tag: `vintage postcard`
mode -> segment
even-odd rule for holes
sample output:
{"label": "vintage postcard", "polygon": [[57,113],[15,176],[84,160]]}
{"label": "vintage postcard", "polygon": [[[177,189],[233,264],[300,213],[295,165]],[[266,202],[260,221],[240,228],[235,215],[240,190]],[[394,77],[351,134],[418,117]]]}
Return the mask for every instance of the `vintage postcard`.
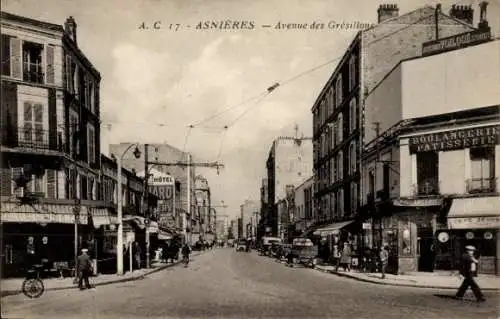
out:
{"label": "vintage postcard", "polygon": [[496,0],[356,0],[1,0],[0,216],[1,318],[444,318],[498,318],[500,281],[500,2]]}

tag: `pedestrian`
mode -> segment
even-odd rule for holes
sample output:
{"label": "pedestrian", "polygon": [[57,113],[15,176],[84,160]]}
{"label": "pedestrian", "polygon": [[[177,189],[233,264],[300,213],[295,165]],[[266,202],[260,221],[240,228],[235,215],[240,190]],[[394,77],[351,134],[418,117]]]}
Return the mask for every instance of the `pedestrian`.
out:
{"label": "pedestrian", "polygon": [[460,275],[464,277],[463,281],[456,294],[456,298],[461,300],[469,287],[470,286],[478,302],[484,302],[485,300],[480,288],[477,284],[474,279],[477,275],[479,261],[474,257],[475,247],[473,246],[466,246],[464,254],[462,256],[461,260]]}
{"label": "pedestrian", "polygon": [[380,261],[381,274],[382,274],[381,278],[384,279],[385,277],[386,268],[388,264],[389,254],[385,246],[386,245],[382,245],[379,255]]}
{"label": "pedestrian", "polygon": [[[86,288],[89,289],[91,288],[89,281],[89,277],[92,271],[92,266],[89,255],[87,254],[88,250],[88,249],[83,248],[81,252],[80,256],[78,256],[77,261],[77,268],[79,279],[79,286],[80,290],[84,290]],[[83,286],[83,282],[85,282],[85,288]]]}
{"label": "pedestrian", "polygon": [[134,250],[133,252],[136,265],[137,269],[140,269],[141,267],[141,257],[142,251],[140,246],[138,242],[135,242],[134,246]]}
{"label": "pedestrian", "polygon": [[349,242],[344,242],[343,248],[341,254],[339,263],[337,265],[336,271],[338,271],[339,266],[343,267],[344,271],[350,271],[350,268],[352,260],[352,251]]}

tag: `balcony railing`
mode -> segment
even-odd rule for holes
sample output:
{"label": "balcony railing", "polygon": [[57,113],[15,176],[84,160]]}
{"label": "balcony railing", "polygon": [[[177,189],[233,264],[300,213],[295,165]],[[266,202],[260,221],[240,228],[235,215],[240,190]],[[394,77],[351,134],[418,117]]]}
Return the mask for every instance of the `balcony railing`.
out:
{"label": "balcony railing", "polygon": [[440,193],[440,182],[436,180],[429,180],[419,183],[413,187],[413,195],[416,196],[426,196],[439,195]]}
{"label": "balcony railing", "polygon": [[44,150],[51,150],[63,152],[64,151],[64,147],[61,133],[51,132],[44,130],[29,128],[0,128],[2,133],[1,138],[1,144],[5,146]]}
{"label": "balcony railing", "polygon": [[23,63],[23,80],[28,82],[39,83],[44,83],[44,76],[42,64],[38,63]]}
{"label": "balcony railing", "polygon": [[475,178],[467,180],[466,183],[467,193],[473,194],[478,193],[491,193],[495,192],[496,188],[496,178],[494,177],[490,177],[486,178]]}

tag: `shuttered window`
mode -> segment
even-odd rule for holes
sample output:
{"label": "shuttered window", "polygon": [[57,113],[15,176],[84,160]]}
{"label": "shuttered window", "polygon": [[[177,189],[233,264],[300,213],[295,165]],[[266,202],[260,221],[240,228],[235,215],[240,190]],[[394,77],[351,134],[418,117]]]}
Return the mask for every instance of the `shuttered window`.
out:
{"label": "shuttered window", "polygon": [[22,69],[21,48],[21,40],[17,38],[11,38],[10,41],[10,62],[11,76],[15,78],[20,79],[22,78]]}
{"label": "shuttered window", "polygon": [[35,104],[28,102],[24,102],[24,110],[23,133],[20,138],[22,143],[27,146],[36,146],[41,147],[45,145],[49,140],[45,141],[49,135],[44,134],[43,118],[44,113],[44,109],[42,104]]}
{"label": "shuttered window", "polygon": [[87,144],[88,150],[87,155],[88,153],[88,163],[90,164],[94,164],[96,155],[95,152],[95,130],[93,126],[89,124],[88,126],[87,135]]}
{"label": "shuttered window", "polygon": [[49,169],[49,170],[46,171],[47,175],[47,198],[56,198],[57,188],[57,182],[56,173],[58,173],[54,170]]}
{"label": "shuttered window", "polygon": [[46,83],[50,84],[54,84],[55,79],[54,78],[55,74],[54,61],[54,53],[55,49],[53,45],[47,45],[46,48]]}
{"label": "shuttered window", "polygon": [[11,75],[10,71],[11,67],[10,68],[11,62],[10,41],[11,37],[7,35],[3,34],[1,36],[1,74],[4,75],[9,76]]}

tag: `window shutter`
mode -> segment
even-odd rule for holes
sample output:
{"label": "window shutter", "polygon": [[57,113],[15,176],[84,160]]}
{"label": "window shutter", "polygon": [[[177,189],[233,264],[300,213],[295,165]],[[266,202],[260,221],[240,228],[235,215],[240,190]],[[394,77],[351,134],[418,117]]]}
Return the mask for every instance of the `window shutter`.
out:
{"label": "window shutter", "polygon": [[21,40],[17,38],[11,38],[10,41],[10,54],[11,58],[10,62],[11,62],[10,66],[11,70],[11,76],[15,78],[21,79],[22,77],[22,73],[21,46]]}
{"label": "window shutter", "polygon": [[66,60],[65,70],[66,76],[66,88],[71,94],[75,93],[73,91],[73,80],[74,82],[72,75],[72,65],[71,56],[67,55],[65,60]]}
{"label": "window shutter", "polygon": [[46,171],[47,173],[47,198],[56,198],[56,171],[51,169],[50,169]]}
{"label": "window shutter", "polygon": [[8,168],[0,168],[0,177],[1,181],[0,186],[0,195],[3,196],[10,196],[12,191],[11,186],[11,178],[12,174],[10,169]]}
{"label": "window shutter", "polygon": [[54,51],[55,49],[53,45],[47,45],[46,48],[46,83],[49,84],[54,84],[54,73],[55,75],[54,68]]}
{"label": "window shutter", "polygon": [[17,186],[15,181],[23,174],[23,168],[21,167],[15,167],[13,168],[12,169],[12,183],[11,181],[12,187],[12,191],[13,195],[21,197],[22,195],[23,197],[23,188],[16,188]]}
{"label": "window shutter", "polygon": [[1,36],[1,64],[2,62],[1,69],[1,74],[4,75],[10,76],[11,74],[10,62],[11,58],[10,47],[10,41],[11,37],[7,35],[3,34]]}

